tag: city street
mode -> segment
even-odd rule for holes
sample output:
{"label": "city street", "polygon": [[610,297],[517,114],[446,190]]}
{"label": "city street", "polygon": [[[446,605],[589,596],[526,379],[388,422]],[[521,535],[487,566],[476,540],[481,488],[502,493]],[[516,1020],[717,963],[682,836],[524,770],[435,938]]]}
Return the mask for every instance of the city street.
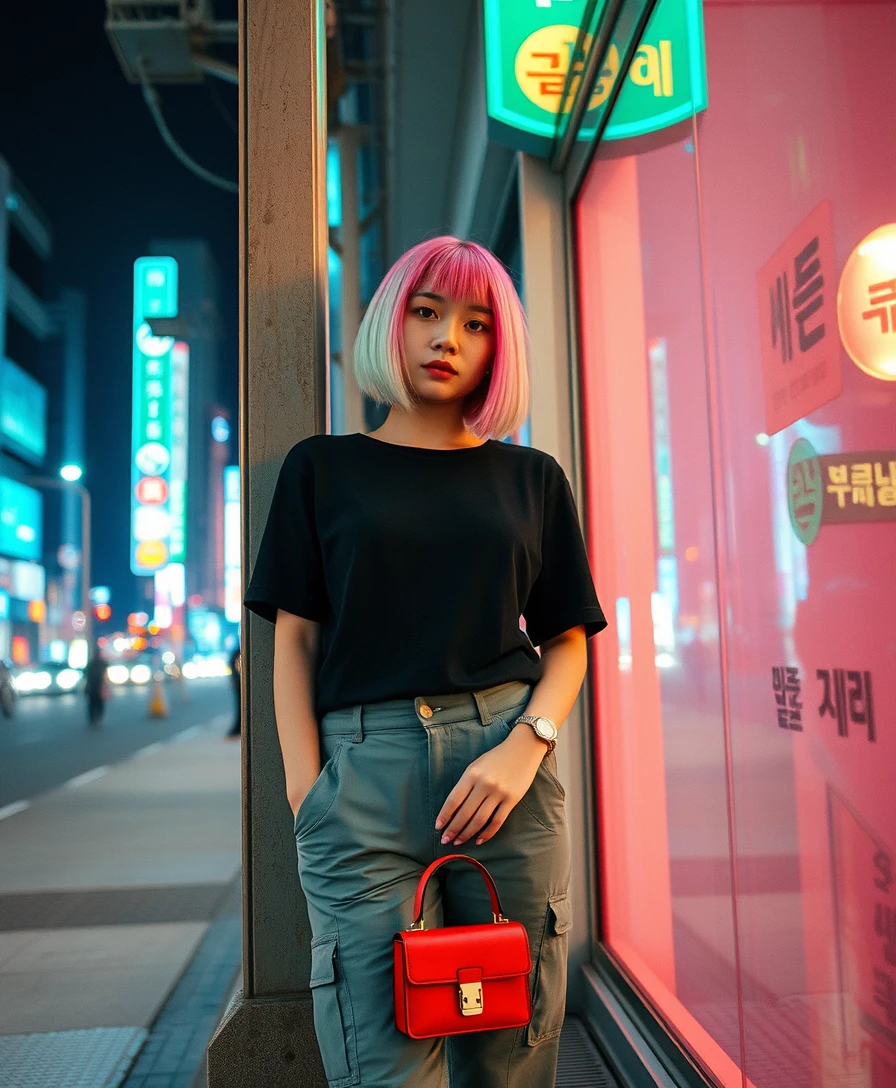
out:
{"label": "city street", "polygon": [[139,750],[214,719],[223,728],[234,716],[234,696],[229,678],[168,682],[165,688],[169,717],[150,718],[148,712],[152,686],[112,688],[101,729],[93,730],[87,726],[85,697],[81,694],[54,696],[30,696],[19,699],[14,719],[0,719],[0,819],[14,803],[29,802],[37,795],[91,772],[97,775]]}
{"label": "city street", "polygon": [[153,1085],[188,1088],[201,1065],[207,1041],[238,978],[240,958],[240,744],[225,740],[233,717],[233,693],[228,678],[175,683],[166,691],[170,714],[161,720],[148,718],[149,688],[115,690],[101,731],[87,728],[82,696],[24,699],[15,718],[2,724],[3,805],[0,809],[0,985],[6,999],[0,1012],[0,1064],[4,1088],[89,1088],[101,1084],[142,1088],[151,1076]]}

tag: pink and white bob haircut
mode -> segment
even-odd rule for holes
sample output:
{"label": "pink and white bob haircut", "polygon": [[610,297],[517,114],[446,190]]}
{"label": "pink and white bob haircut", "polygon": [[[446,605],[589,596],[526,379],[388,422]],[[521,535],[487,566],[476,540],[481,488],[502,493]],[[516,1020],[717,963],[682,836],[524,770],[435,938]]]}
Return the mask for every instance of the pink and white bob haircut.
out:
{"label": "pink and white bob haircut", "polygon": [[500,261],[487,249],[476,243],[445,235],[418,244],[401,256],[387,273],[375,293],[362,320],[354,345],[354,373],[360,389],[374,400],[412,412],[416,399],[408,380],[403,345],[403,325],[410,296],[423,288],[460,301],[487,305],[494,313],[495,352],[491,372],[465,400],[463,417],[465,425],[476,437],[502,439],[516,432],[528,415],[530,391],[528,336],[525,315],[511,279]]}

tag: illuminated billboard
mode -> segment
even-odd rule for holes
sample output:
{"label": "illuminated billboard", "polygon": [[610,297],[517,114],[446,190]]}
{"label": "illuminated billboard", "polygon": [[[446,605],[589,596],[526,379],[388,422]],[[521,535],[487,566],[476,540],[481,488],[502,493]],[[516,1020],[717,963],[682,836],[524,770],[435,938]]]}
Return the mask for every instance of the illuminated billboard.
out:
{"label": "illuminated billboard", "polygon": [[0,477],[0,554],[18,559],[40,560],[42,551],[42,496],[38,491],[19,482],[5,477]]}
{"label": "illuminated billboard", "polygon": [[169,318],[177,316],[178,267],[172,257],[143,257],[135,261],[132,352],[133,365],[131,486],[131,570],[138,575],[150,575],[168,564],[172,543],[172,357],[175,342],[172,337],[154,336],[146,318]]}
{"label": "illuminated billboard", "polygon": [[172,562],[183,563],[186,557],[186,510],[187,488],[189,356],[189,346],[181,341],[176,341],[172,349],[171,356],[171,445],[170,490],[171,519],[170,558]]}
{"label": "illuminated billboard", "polygon": [[7,358],[0,358],[0,443],[24,458],[39,465],[46,455],[46,412],[47,394],[44,387],[17,365]]}
{"label": "illuminated billboard", "polygon": [[240,469],[238,465],[224,467],[224,567],[225,591],[225,618],[232,623],[240,623],[242,603],[241,580],[241,530],[240,507]]}

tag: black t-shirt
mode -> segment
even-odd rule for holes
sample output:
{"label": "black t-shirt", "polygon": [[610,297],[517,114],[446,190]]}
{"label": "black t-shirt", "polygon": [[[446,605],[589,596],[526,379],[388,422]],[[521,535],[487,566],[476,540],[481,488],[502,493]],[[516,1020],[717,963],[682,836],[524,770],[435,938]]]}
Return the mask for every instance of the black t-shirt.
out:
{"label": "black t-shirt", "polygon": [[478,690],[513,680],[535,683],[541,678],[541,660],[534,647],[575,626],[584,625],[589,638],[607,625],[595,592],[569,482],[556,459],[537,449],[490,440],[477,447],[444,450],[395,445],[358,433],[346,435],[313,435],[294,446],[283,462],[245,602],[247,608],[274,622],[278,608],[321,624],[321,645],[315,707],[318,720],[330,710],[389,699]]}

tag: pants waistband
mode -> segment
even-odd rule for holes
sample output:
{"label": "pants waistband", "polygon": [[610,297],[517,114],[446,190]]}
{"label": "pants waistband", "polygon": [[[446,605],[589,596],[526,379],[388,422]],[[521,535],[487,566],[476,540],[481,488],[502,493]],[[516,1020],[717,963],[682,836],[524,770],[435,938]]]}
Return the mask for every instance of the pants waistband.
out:
{"label": "pants waistband", "polygon": [[483,726],[491,724],[496,716],[522,702],[531,692],[533,685],[522,681],[512,681],[479,691],[432,695],[427,695],[361,704],[328,712],[321,721],[320,726],[323,736],[350,735],[359,742],[367,732],[407,729],[421,724],[429,728],[442,726],[478,717]]}

